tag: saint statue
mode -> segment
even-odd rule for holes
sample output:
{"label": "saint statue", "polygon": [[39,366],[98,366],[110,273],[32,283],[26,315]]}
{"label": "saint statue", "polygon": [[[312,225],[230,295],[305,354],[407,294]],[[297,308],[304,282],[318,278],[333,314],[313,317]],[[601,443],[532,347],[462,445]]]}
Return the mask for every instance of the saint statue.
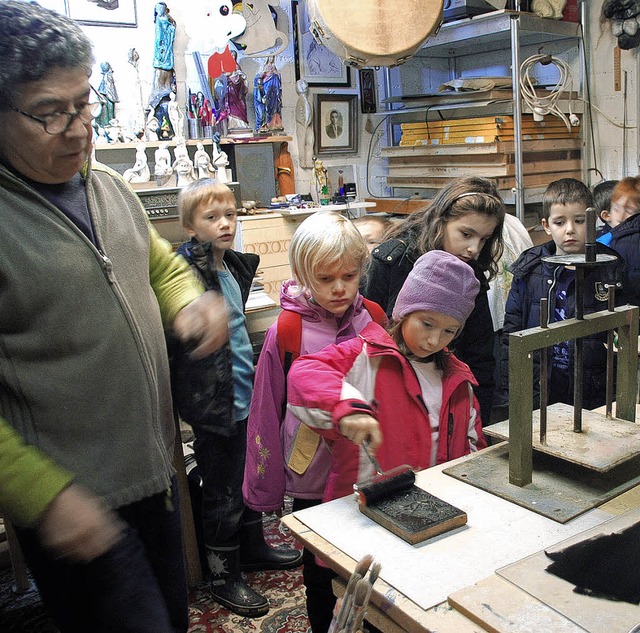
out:
{"label": "saint statue", "polygon": [[296,133],[298,150],[298,154],[300,167],[310,169],[314,167],[314,161],[313,157],[314,149],[313,108],[309,98],[308,85],[306,81],[301,79],[296,82],[296,91],[299,95],[296,104],[295,114],[296,118]]}
{"label": "saint statue", "polygon": [[158,102],[162,96],[170,92],[174,77],[174,58],[173,47],[176,29],[176,22],[170,14],[166,2],[159,2],[155,5],[154,12],[155,34],[153,63],[154,75],[150,101]]}
{"label": "saint statue", "polygon": [[98,117],[96,117],[94,125],[100,127],[106,128],[115,117],[115,105],[119,100],[113,76],[113,71],[109,62],[102,62],[100,66],[102,74],[102,79],[98,88],[98,93],[104,97],[105,103]]}
{"label": "saint statue", "polygon": [[247,77],[240,67],[237,63],[237,54],[234,50],[230,52],[236,61],[236,68],[231,72],[227,74],[226,89],[226,109],[228,113],[228,127],[229,133],[233,136],[234,131],[250,129],[248,121],[246,98],[248,90]]}
{"label": "saint statue", "polygon": [[[254,82],[254,105],[256,105],[256,130],[261,131],[279,131],[283,130],[282,119],[281,115],[282,109],[282,83],[280,74],[276,68],[275,61],[273,56],[268,56],[264,66],[256,76]],[[258,113],[260,110],[260,117],[258,120]]]}

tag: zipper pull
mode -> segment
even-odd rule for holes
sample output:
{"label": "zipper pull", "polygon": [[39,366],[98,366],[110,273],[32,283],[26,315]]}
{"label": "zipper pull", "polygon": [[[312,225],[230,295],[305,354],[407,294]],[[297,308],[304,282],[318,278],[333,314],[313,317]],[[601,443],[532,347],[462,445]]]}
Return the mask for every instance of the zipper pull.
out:
{"label": "zipper pull", "polygon": [[100,249],[99,253],[103,263],[103,268],[104,272],[110,283],[114,283],[115,279],[113,275],[113,265],[109,257],[104,254]]}

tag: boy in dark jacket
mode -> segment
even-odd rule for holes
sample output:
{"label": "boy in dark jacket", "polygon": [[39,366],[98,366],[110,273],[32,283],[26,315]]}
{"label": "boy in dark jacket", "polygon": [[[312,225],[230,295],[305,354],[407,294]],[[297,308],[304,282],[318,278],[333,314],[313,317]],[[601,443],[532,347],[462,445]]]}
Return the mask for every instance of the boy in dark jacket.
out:
{"label": "boy in dark jacket", "polygon": [[[548,323],[575,317],[575,268],[542,261],[543,257],[584,254],[586,235],[586,209],[592,205],[592,197],[588,188],[578,180],[567,178],[554,181],[548,186],[543,198],[543,228],[553,241],[525,250],[509,269],[514,276],[507,302],[502,342],[505,353],[503,357],[508,364],[509,334],[540,325],[540,300],[545,296],[548,300]],[[583,408],[593,409],[605,404],[606,368],[606,332],[584,338]],[[573,357],[574,341],[565,341],[549,348],[548,404],[559,402],[573,404]],[[621,263],[617,259],[613,263],[586,269],[584,284],[584,314],[606,309],[609,289],[605,285],[619,282],[622,276]],[[508,368],[505,366],[503,392],[505,402],[508,397]],[[598,243],[597,254],[615,255],[614,251]],[[622,293],[618,292],[616,303],[622,303]],[[538,385],[534,383],[537,400]]]}
{"label": "boy in dark jacket", "polygon": [[610,227],[610,232],[599,237],[597,241],[609,246],[616,251],[623,263],[625,275],[625,296],[631,305],[640,305],[640,176],[623,178],[615,187],[611,195],[611,205],[606,214],[601,215]]}
{"label": "boy in dark jacket", "polygon": [[[231,189],[210,179],[201,179],[185,187],[179,195],[178,209],[182,226],[191,239],[180,246],[177,252],[185,257],[208,290],[216,290],[224,296],[229,315],[229,345],[226,358],[222,352],[209,360],[210,365],[201,369],[207,373],[194,376],[199,384],[204,381],[205,397],[198,399],[198,389],[185,385],[191,397],[190,407],[199,402],[206,416],[190,411],[199,421],[192,424],[195,435],[194,451],[202,483],[202,519],[207,561],[210,573],[210,590],[215,600],[235,613],[248,617],[260,617],[269,611],[268,601],[245,584],[239,566],[252,569],[287,568],[301,563],[301,552],[295,549],[272,549],[264,542],[261,514],[244,507],[242,488],[246,451],[246,425],[253,386],[253,351],[246,325],[244,310],[252,282],[259,263],[258,255],[233,251],[237,221],[235,197]],[[178,411],[184,394],[177,393]],[[217,385],[212,391],[207,383]]]}

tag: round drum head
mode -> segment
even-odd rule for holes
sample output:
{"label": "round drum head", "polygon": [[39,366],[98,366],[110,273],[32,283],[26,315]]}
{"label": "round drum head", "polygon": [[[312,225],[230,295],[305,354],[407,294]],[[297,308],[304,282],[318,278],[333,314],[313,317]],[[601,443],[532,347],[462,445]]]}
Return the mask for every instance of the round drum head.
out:
{"label": "round drum head", "polygon": [[439,26],[442,21],[444,1],[440,0],[405,0],[401,2],[392,0],[308,0],[308,8],[311,24],[310,29],[315,39],[342,58],[346,64],[356,67],[377,66],[392,66],[400,64],[413,55]]}

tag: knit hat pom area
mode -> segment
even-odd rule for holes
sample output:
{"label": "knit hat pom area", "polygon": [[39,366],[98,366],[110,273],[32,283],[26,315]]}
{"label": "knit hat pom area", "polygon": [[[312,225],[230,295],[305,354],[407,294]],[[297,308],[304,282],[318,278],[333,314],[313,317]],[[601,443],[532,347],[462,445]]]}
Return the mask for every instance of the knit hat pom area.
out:
{"label": "knit hat pom area", "polygon": [[440,313],[456,319],[462,326],[474,308],[475,300],[480,288],[480,284],[471,266],[454,256],[444,251],[435,250],[422,255],[417,261],[405,281],[398,295],[392,314],[393,321],[398,321],[415,311],[431,311]]}

